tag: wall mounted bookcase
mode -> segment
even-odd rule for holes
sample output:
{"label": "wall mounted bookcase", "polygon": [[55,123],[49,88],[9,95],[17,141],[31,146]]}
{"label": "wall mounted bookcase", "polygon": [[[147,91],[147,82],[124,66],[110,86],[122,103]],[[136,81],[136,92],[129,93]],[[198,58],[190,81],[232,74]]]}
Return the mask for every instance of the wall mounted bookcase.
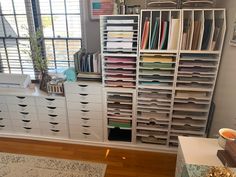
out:
{"label": "wall mounted bookcase", "polygon": [[[150,147],[158,149],[171,149],[178,146],[178,136],[205,136],[211,102],[217,77],[226,28],[226,22],[225,9],[152,9],[141,10],[140,21],[138,16],[122,15],[124,16],[103,16],[101,19],[101,44],[103,59],[103,73],[104,99],[106,110],[104,114],[105,123],[104,138],[108,141],[112,141],[109,135],[115,127],[129,131],[129,141],[124,141],[140,147]],[[108,29],[114,29],[109,26],[108,20],[117,20],[113,26],[118,26],[119,32],[123,32],[121,26],[134,26],[131,28],[124,28],[123,33],[127,30],[135,29],[132,40],[132,48],[129,50],[122,50],[114,44],[114,50],[108,50],[107,45],[108,37]],[[118,109],[114,116],[121,120],[119,125],[110,112],[111,101],[110,97],[116,106],[126,107],[131,117],[123,119],[119,115],[124,111]],[[121,96],[128,96],[127,101],[133,105],[122,103]],[[118,84],[112,84],[106,80],[120,81]],[[117,63],[117,66],[109,68],[109,63]],[[132,25],[124,25],[123,20],[134,24]],[[126,81],[132,82],[132,86],[124,84]],[[119,41],[122,36],[112,40]],[[112,75],[110,69],[114,69]],[[114,98],[109,96],[113,94]],[[113,100],[116,96],[117,100]]]}

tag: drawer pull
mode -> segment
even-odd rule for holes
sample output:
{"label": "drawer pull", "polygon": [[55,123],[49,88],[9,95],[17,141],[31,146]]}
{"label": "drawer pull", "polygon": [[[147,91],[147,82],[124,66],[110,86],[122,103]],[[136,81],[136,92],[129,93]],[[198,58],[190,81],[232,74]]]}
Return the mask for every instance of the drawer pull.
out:
{"label": "drawer pull", "polygon": [[80,110],[83,112],[89,112],[89,110]]}
{"label": "drawer pull", "polygon": [[48,122],[53,125],[58,125],[60,123],[52,122]]}
{"label": "drawer pull", "polygon": [[24,115],[28,115],[30,113],[28,112],[19,112]]}
{"label": "drawer pull", "polygon": [[59,115],[48,114],[48,116],[53,117],[57,117]]}
{"label": "drawer pull", "polygon": [[51,129],[52,132],[56,132],[56,133],[61,131],[59,130],[55,130]]}
{"label": "drawer pull", "polygon": [[19,96],[15,96],[19,99],[25,99],[26,97]]}
{"label": "drawer pull", "polygon": [[0,128],[4,128],[6,126],[4,125],[0,125]]}
{"label": "drawer pull", "polygon": [[2,112],[1,109],[0,112]]}
{"label": "drawer pull", "polygon": [[55,101],[55,99],[51,98],[44,98],[48,101]]}
{"label": "drawer pull", "polygon": [[0,120],[3,120],[3,118],[0,118]]}
{"label": "drawer pull", "polygon": [[27,105],[18,104],[18,106],[22,107],[26,107]]}
{"label": "drawer pull", "polygon": [[80,119],[86,120],[90,120],[90,118],[82,118]]}
{"label": "drawer pull", "polygon": [[56,109],[56,107],[53,107],[47,106],[48,109]]}
{"label": "drawer pull", "polygon": [[88,104],[88,102],[79,102],[82,104]]}
{"label": "drawer pull", "polygon": [[84,125],[81,126],[85,128],[90,128],[90,126]]}
{"label": "drawer pull", "polygon": [[81,96],[88,96],[88,94],[78,94]]}
{"label": "drawer pull", "polygon": [[22,120],[22,122],[28,123],[32,121],[29,120]]}
{"label": "drawer pull", "polygon": [[27,130],[31,130],[33,128],[27,127],[22,127]]}
{"label": "drawer pull", "polygon": [[82,133],[85,135],[92,135],[89,133]]}
{"label": "drawer pull", "polygon": [[88,85],[83,85],[79,84],[78,86],[81,87],[88,87]]}

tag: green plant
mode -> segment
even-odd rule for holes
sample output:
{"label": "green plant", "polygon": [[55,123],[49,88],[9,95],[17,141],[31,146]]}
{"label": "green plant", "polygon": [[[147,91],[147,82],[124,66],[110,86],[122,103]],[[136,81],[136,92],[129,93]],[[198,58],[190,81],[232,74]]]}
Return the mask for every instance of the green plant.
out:
{"label": "green plant", "polygon": [[42,48],[40,44],[42,43],[42,34],[43,34],[41,29],[39,29],[33,34],[30,33],[29,36],[31,50],[25,52],[28,53],[33,62],[35,69],[40,72],[43,73],[47,72],[48,67],[48,63],[47,59],[44,59],[42,55]]}

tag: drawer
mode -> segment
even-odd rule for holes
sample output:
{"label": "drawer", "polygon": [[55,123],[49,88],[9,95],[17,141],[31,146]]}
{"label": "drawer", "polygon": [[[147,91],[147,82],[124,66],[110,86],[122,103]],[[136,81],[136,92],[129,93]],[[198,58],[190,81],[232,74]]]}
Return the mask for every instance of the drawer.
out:
{"label": "drawer", "polygon": [[0,102],[0,112],[8,112],[8,109],[7,104],[3,104],[5,103],[1,104]]}
{"label": "drawer", "polygon": [[52,106],[44,106],[46,107],[39,106],[38,109],[38,113],[43,114],[52,114],[61,115],[65,115],[66,117],[66,109],[64,108]]}
{"label": "drawer", "polygon": [[81,102],[80,102],[68,102],[68,109],[73,110],[83,110],[98,111],[102,111],[102,104],[98,103]]}
{"label": "drawer", "polygon": [[39,128],[36,128],[24,126],[25,127],[13,127],[15,131],[15,132],[24,134],[37,135],[41,135],[41,132]]}
{"label": "drawer", "polygon": [[6,96],[0,95],[0,103],[6,103]]}
{"label": "drawer", "polygon": [[34,97],[26,96],[7,96],[7,103],[14,104],[24,104],[35,105],[35,102]]}
{"label": "drawer", "polygon": [[33,120],[37,120],[37,114],[34,112],[30,112],[23,111],[19,112],[10,112],[10,115],[11,119],[24,119]]}
{"label": "drawer", "polygon": [[99,95],[85,94],[80,93],[76,94],[70,94],[68,93],[66,97],[67,101],[70,102],[85,102],[98,103],[102,103],[102,95]]}
{"label": "drawer", "polygon": [[40,121],[40,128],[43,129],[54,129],[63,130],[67,130],[68,128],[67,124],[63,123],[55,122],[48,122]]}
{"label": "drawer", "polygon": [[40,121],[44,121],[48,122],[52,121],[53,122],[57,122],[66,123],[67,121],[67,116],[63,115],[51,114],[43,114],[43,115],[41,114],[39,118]]}
{"label": "drawer", "polygon": [[16,127],[27,127],[36,128],[40,128],[39,125],[39,124],[38,120],[34,119],[36,120],[24,119],[12,119],[12,125]]}
{"label": "drawer", "polygon": [[60,107],[64,107],[66,106],[65,102],[65,98],[61,98],[49,97],[37,97],[36,100],[36,104],[40,106],[53,106]]}
{"label": "drawer", "polygon": [[80,83],[74,82],[67,82],[64,84],[66,96],[68,92],[69,93],[77,93],[75,94],[81,93],[86,94],[101,95],[102,93],[102,87],[101,83],[89,82],[78,82]]}
{"label": "drawer", "polygon": [[101,127],[87,127],[76,125],[71,125],[70,123],[69,127],[71,135],[72,134],[83,133],[94,134],[102,137],[103,133],[103,128]]}
{"label": "drawer", "polygon": [[88,141],[103,141],[103,137],[101,135],[86,133],[79,132],[81,133],[72,134],[71,132],[70,137],[72,139],[74,139]]}
{"label": "drawer", "polygon": [[0,124],[0,133],[3,132],[13,132],[13,129],[11,123],[3,123],[5,124],[1,123]]}
{"label": "drawer", "polygon": [[10,118],[9,113],[10,112],[0,111],[0,118]]}
{"label": "drawer", "polygon": [[36,113],[36,109],[35,106],[24,104],[10,104],[12,105],[8,105],[9,111],[12,112],[10,111],[23,112],[27,112]]}
{"label": "drawer", "polygon": [[63,138],[69,138],[68,131],[63,129],[62,130],[56,129],[43,129],[42,132],[44,136],[46,136],[58,138],[62,137]]}
{"label": "drawer", "polygon": [[103,119],[99,119],[87,118],[78,118],[76,119],[71,119],[69,120],[69,124],[76,125],[76,124],[79,125],[83,126],[84,124],[84,126],[93,127],[100,127],[102,130],[103,126]]}
{"label": "drawer", "polygon": [[11,119],[5,118],[1,118],[0,116],[0,125],[11,125],[12,123],[11,124]]}
{"label": "drawer", "polygon": [[69,121],[71,119],[76,119],[84,117],[87,118],[99,119],[103,119],[103,112],[99,111],[82,110],[68,110],[68,117]]}

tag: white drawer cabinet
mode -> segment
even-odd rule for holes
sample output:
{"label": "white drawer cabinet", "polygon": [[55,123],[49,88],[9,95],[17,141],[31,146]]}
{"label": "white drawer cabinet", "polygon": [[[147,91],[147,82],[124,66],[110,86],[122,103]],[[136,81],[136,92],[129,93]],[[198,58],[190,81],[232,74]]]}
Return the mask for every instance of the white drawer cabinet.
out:
{"label": "white drawer cabinet", "polygon": [[103,116],[102,93],[102,87],[101,83],[91,82],[65,82],[65,92],[67,101],[68,117],[69,122],[70,136],[72,139],[76,139],[92,141],[103,141],[103,133],[102,129],[103,125]]}

